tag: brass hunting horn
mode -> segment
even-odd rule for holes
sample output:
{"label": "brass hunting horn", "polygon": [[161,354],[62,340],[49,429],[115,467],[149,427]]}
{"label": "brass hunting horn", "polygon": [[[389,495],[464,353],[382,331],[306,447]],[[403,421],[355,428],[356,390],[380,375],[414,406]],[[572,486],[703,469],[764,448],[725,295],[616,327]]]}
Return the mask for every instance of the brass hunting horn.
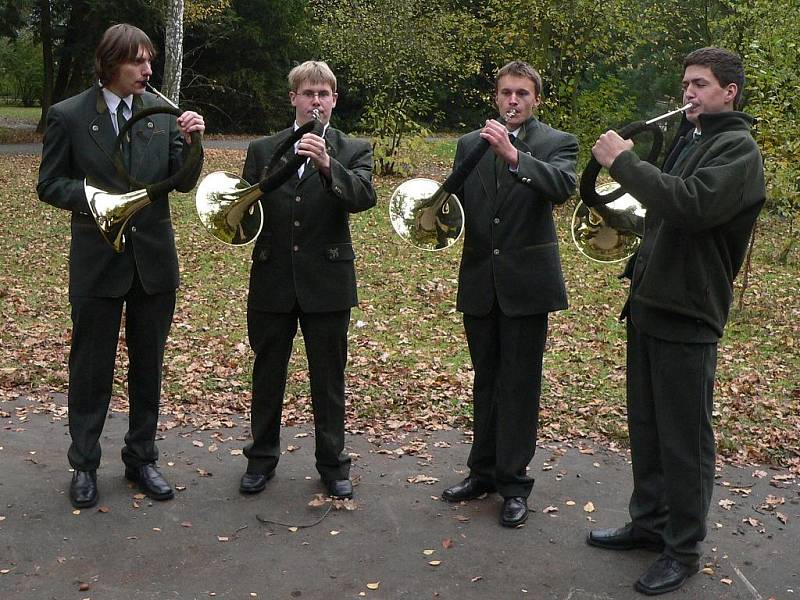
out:
{"label": "brass hunting horn", "polygon": [[203,226],[212,236],[226,244],[236,246],[246,245],[255,240],[262,228],[264,221],[263,210],[259,201],[264,195],[278,188],[295,173],[307,158],[298,154],[279,167],[277,165],[292,146],[304,135],[310,132],[321,136],[324,130],[324,125],[319,119],[319,112],[315,109],[313,114],[314,118],[302,125],[275,150],[262,180],[252,185],[237,175],[223,171],[217,171],[209,174],[200,182],[196,194],[196,211]]}
{"label": "brass hunting horn", "polygon": [[[407,242],[419,249],[434,251],[445,249],[457,242],[464,230],[464,209],[454,192],[460,188],[466,178],[474,169],[490,146],[488,141],[482,137],[462,162],[446,179],[440,186],[435,180],[424,178],[414,178],[401,183],[394,191],[389,202],[389,218],[394,231]],[[504,115],[495,119],[503,125],[516,114],[516,110],[512,109]]]}
{"label": "brass hunting horn", "polygon": [[183,113],[177,106],[148,83],[147,87],[170,105],[168,106],[154,106],[139,111],[120,127],[116,140],[113,158],[118,174],[129,182],[134,191],[121,194],[114,194],[92,186],[85,179],[84,190],[90,211],[103,237],[117,254],[123,252],[125,244],[124,230],[131,218],[140,210],[151,203],[152,199],[171,191],[192,172],[197,168],[198,161],[202,161],[202,135],[191,133],[192,144],[188,157],[181,169],[166,180],[150,185],[136,180],[127,172],[122,153],[122,145],[135,122],[155,114],[170,114],[179,116]]}
{"label": "brass hunting horn", "polygon": [[[597,179],[602,167],[592,155],[581,176],[579,191],[582,200],[578,203],[572,217],[571,228],[573,242],[582,254],[595,262],[610,263],[622,261],[632,256],[638,247],[640,238],[643,233],[643,220],[646,212],[641,203],[623,190],[615,181],[597,186]],[[646,160],[652,163],[657,160],[663,141],[663,132],[656,123],[690,108],[692,104],[687,104],[682,107],[646,121],[632,122],[617,132],[625,140],[646,132],[652,133],[653,141]]]}

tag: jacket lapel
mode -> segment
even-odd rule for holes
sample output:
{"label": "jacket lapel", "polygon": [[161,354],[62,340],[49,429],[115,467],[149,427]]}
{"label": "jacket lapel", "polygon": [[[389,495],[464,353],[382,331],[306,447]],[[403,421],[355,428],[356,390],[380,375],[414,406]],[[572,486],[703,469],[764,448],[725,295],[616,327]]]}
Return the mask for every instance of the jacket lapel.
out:
{"label": "jacket lapel", "polygon": [[494,203],[497,196],[497,190],[495,170],[495,153],[489,148],[478,163],[477,170],[480,181],[484,189],[484,195],[490,202]]}
{"label": "jacket lapel", "polygon": [[100,150],[113,162],[114,143],[116,138],[116,133],[113,126],[106,102],[99,85],[95,85],[96,92],[95,113],[94,117],[88,122],[89,134]]}

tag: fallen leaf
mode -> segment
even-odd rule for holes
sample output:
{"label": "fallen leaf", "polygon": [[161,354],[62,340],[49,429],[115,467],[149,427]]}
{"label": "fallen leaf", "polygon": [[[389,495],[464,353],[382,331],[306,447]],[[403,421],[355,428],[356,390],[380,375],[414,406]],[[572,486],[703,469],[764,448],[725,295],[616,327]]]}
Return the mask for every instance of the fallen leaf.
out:
{"label": "fallen leaf", "polygon": [[288,530],[293,533],[298,531],[298,527],[294,526],[290,526],[292,527],[288,527]]}
{"label": "fallen leaf", "polygon": [[542,510],[543,513],[553,513],[558,512],[559,509],[557,507],[550,505]]}
{"label": "fallen leaf", "polygon": [[230,454],[233,456],[238,456],[243,454],[243,450],[239,448],[235,448],[237,449],[232,449],[230,450]]}
{"label": "fallen leaf", "polygon": [[420,483],[427,484],[429,485],[438,482],[440,479],[433,477],[421,474],[406,479],[408,482],[413,484]]}
{"label": "fallen leaf", "polygon": [[477,576],[472,578],[471,577],[471,582],[476,582],[481,580],[484,578],[481,576]]}
{"label": "fallen leaf", "polygon": [[761,524],[758,520],[752,517],[746,517],[742,519],[742,523],[746,523],[754,527],[760,526]]}
{"label": "fallen leaf", "polygon": [[432,566],[438,566],[442,563],[441,562],[440,560],[433,560],[428,563]]}
{"label": "fallen leaf", "polygon": [[337,530],[331,530],[330,533],[331,536],[335,536],[339,534],[341,532]]}
{"label": "fallen leaf", "polygon": [[371,590],[375,590],[379,589],[380,583],[381,582],[375,582],[371,583],[367,583],[367,588]]}
{"label": "fallen leaf", "polygon": [[726,510],[730,510],[732,508],[731,507],[735,506],[735,502],[729,499],[721,499],[718,503],[720,507],[721,507]]}
{"label": "fallen leaf", "polygon": [[787,524],[788,519],[787,519],[786,515],[778,511],[776,511],[776,516],[780,522],[781,521],[783,524]]}
{"label": "fallen leaf", "polygon": [[229,537],[225,536],[217,536],[219,542],[227,542],[229,541]]}
{"label": "fallen leaf", "polygon": [[595,511],[595,508],[592,502],[590,502],[592,501],[588,502],[584,505],[583,510],[588,513],[591,513]]}
{"label": "fallen leaf", "polygon": [[98,512],[103,513],[108,513],[110,509],[106,506],[101,506],[98,508]]}
{"label": "fallen leaf", "polygon": [[723,578],[719,580],[722,583],[729,586],[732,585],[733,581],[731,579],[727,578]]}
{"label": "fallen leaf", "polygon": [[328,503],[330,499],[322,494],[317,493],[319,494],[315,494],[314,498],[308,502],[308,506],[313,507],[319,507],[323,506]]}
{"label": "fallen leaf", "polygon": [[576,502],[572,500],[569,500],[564,503],[568,506],[575,506],[576,504]]}
{"label": "fallen leaf", "polygon": [[714,575],[714,570],[710,567],[704,567],[700,572],[707,575],[712,576]]}
{"label": "fallen leaf", "polygon": [[287,452],[293,452],[301,448],[298,446],[292,445],[288,445],[286,449]]}
{"label": "fallen leaf", "polygon": [[79,591],[87,591],[90,589],[90,585],[87,583],[81,583],[79,586]]}
{"label": "fallen leaf", "polygon": [[442,547],[445,549],[450,549],[454,546],[454,542],[449,538],[445,538],[447,539],[442,540]]}
{"label": "fallen leaf", "polygon": [[425,549],[424,551],[423,549],[423,554],[427,556],[433,555],[435,552],[435,550],[433,549]]}
{"label": "fallen leaf", "polygon": [[181,522],[181,526],[185,528],[190,528],[192,527],[192,523],[187,521],[183,521],[185,522]]}
{"label": "fallen leaf", "polygon": [[198,440],[194,440],[192,443],[194,446],[202,448],[203,446],[204,448],[204,444],[203,442]]}

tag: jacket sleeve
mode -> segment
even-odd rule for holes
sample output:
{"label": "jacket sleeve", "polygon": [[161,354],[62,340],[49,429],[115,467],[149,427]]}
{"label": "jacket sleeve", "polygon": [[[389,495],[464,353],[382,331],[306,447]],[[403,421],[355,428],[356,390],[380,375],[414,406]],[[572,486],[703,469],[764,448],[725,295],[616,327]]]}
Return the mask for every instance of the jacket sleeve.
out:
{"label": "jacket sleeve", "polygon": [[349,143],[358,144],[347,166],[344,165],[334,158],[330,158],[331,168],[331,181],[320,175],[326,190],[351,213],[361,212],[375,206],[377,199],[376,193],[372,185],[373,159],[370,143],[359,140],[353,140]]}
{"label": "jacket sleeve", "polygon": [[43,146],[37,186],[37,192],[39,199],[58,208],[71,211],[89,214],[89,209],[84,190],[84,180],[73,178],[71,168],[73,148],[70,132],[70,125],[66,116],[55,107],[51,107],[48,111],[46,119],[46,128],[43,140]]}
{"label": "jacket sleeve", "polygon": [[578,149],[577,137],[563,133],[555,139],[550,152],[540,159],[524,152],[519,152],[519,164],[516,176],[519,181],[538,192],[539,196],[555,204],[563,204],[574,192],[576,185],[576,164]]}
{"label": "jacket sleeve", "polygon": [[260,178],[258,175],[259,167],[256,155],[256,149],[255,142],[249,142],[242,174],[242,178],[251,185],[259,182]]}
{"label": "jacket sleeve", "polygon": [[748,184],[753,181],[762,167],[761,154],[750,136],[741,135],[716,142],[718,147],[708,149],[714,156],[684,179],[680,176],[666,174],[653,165],[639,159],[633,151],[625,151],[616,158],[609,171],[612,177],[648,209],[671,225],[692,232],[710,229],[728,221],[751,204],[761,202],[763,197],[757,199],[757,194],[747,194]]}
{"label": "jacket sleeve", "polygon": [[[194,144],[203,144],[200,136],[193,134],[192,140],[192,144],[185,142],[182,137],[176,120],[173,116],[170,120],[170,174],[177,173],[183,166],[188,159],[189,155],[193,148]],[[180,192],[189,192],[196,184],[202,170],[204,157],[204,152],[201,145],[200,150],[200,158],[195,166],[176,186],[176,190]]]}

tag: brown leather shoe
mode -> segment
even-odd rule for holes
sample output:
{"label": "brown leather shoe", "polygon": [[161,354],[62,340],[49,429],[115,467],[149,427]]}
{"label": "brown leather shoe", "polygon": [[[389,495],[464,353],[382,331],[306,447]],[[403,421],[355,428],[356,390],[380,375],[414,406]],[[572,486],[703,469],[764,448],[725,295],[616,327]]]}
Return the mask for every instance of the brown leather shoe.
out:
{"label": "brown leather shoe", "polygon": [[596,529],[591,531],[586,538],[587,544],[597,547],[614,550],[621,550],[642,549],[660,552],[664,550],[664,543],[662,539],[649,536],[639,532],[630,522],[624,526],[620,528]]}
{"label": "brown leather shoe", "polygon": [[471,476],[444,490],[441,497],[448,502],[457,502],[475,499],[487,493],[492,493],[496,490],[493,484],[483,482],[483,481]]}
{"label": "brown leather shoe", "polygon": [[637,581],[634,586],[637,591],[646,595],[658,595],[675,590],[682,586],[688,578],[698,572],[700,566],[696,563],[687,565],[669,556],[662,554]]}

